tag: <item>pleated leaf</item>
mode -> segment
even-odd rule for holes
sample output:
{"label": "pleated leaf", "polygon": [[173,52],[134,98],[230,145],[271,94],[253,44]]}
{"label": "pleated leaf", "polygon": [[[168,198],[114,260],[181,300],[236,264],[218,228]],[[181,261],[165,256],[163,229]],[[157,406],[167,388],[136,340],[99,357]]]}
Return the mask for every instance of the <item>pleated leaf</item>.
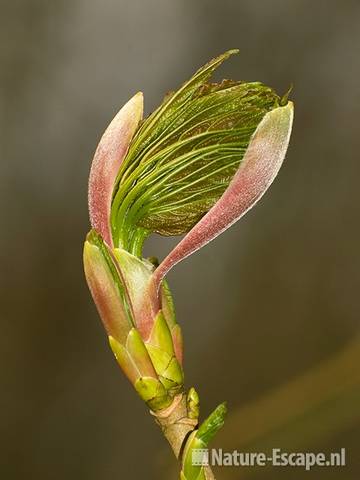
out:
{"label": "pleated leaf", "polygon": [[237,51],[229,51],[213,60],[202,68],[176,92],[168,95],[160,107],[141,124],[131,144],[127,155],[120,168],[112,206],[111,221],[115,243],[129,250],[151,231],[166,235],[178,235],[188,232],[217,201],[223,194],[240,165],[252,135],[266,113],[277,107],[282,101],[272,89],[258,82],[249,83],[226,80],[218,84],[206,83],[214,70],[227,58]]}

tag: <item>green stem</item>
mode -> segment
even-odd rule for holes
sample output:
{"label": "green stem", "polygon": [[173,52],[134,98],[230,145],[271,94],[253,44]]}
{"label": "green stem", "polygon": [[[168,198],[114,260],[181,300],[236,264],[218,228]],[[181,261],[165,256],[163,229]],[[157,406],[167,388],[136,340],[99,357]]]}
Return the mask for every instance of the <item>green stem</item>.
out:
{"label": "green stem", "polygon": [[199,422],[195,419],[188,418],[186,399],[186,395],[182,393],[175,397],[173,403],[167,408],[158,412],[151,412],[156,418],[156,422],[160,427],[165,437],[171,446],[176,457],[180,460],[181,458],[182,448],[188,436],[196,427]]}
{"label": "green stem", "polygon": [[[176,457],[181,463],[184,447],[189,436],[198,426],[198,420],[190,418],[189,417],[185,392],[175,396],[173,403],[167,408],[158,412],[151,412],[151,414],[155,416],[156,422],[160,427],[165,437],[168,441]],[[205,470],[205,474],[206,480],[216,480],[209,466]]]}

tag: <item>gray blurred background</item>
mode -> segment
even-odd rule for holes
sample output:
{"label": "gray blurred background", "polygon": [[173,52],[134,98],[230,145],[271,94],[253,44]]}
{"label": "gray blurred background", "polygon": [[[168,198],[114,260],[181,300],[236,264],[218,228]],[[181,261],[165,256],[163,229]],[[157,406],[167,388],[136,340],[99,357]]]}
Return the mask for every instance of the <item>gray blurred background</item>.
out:
{"label": "gray blurred background", "polygon": [[[240,55],[225,63],[217,77],[264,81],[283,94],[293,82],[296,118],[287,160],[272,188],[260,204],[238,224],[200,252],[178,266],[169,276],[185,337],[187,386],[196,385],[201,396],[203,416],[226,398],[230,410],[229,419],[214,445],[246,451],[277,447],[289,450],[330,452],[345,447],[348,451],[346,468],[318,468],[309,473],[296,468],[218,469],[218,479],[330,479],[353,480],[360,478],[360,347],[359,332],[360,230],[359,226],[360,8],[359,0],[262,0],[170,0],[138,1],[109,0],[1,1],[1,6],[1,219],[1,354],[0,479],[72,480],[163,479],[177,478],[175,461],[154,422],[116,365],[84,280],[81,260],[83,239],[89,227],[86,200],[89,166],[100,135],[120,106],[138,90],[144,90],[147,114],[159,103],[165,92],[178,86],[207,60],[230,48],[240,48]],[[177,239],[151,238],[146,253],[163,257]]]}

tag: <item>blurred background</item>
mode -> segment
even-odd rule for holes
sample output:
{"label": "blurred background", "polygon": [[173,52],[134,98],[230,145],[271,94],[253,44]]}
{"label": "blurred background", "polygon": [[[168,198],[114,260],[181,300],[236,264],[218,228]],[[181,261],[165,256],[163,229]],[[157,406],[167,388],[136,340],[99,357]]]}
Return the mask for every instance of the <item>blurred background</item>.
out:
{"label": "blurred background", "polygon": [[[108,348],[106,337],[84,280],[82,265],[82,244],[89,227],[87,208],[87,180],[91,159],[102,132],[118,109],[138,90],[144,91],[146,112],[151,112],[168,90],[176,88],[207,60],[230,48],[240,48],[240,55],[225,63],[216,77],[263,81],[283,94],[293,82],[296,119],[286,162],[272,188],[260,204],[239,223],[201,251],[175,268],[169,276],[185,338],[187,386],[197,385],[205,416],[221,401],[228,400],[230,414],[214,445],[229,451],[261,451],[275,446],[288,451],[332,452],[347,448],[347,466],[342,468],[317,468],[310,472],[294,468],[239,469],[226,467],[218,470],[218,479],[299,480],[304,478],[354,480],[360,478],[360,301],[359,152],[360,82],[360,4],[358,0],[277,0],[254,2],[250,0],[142,1],[107,0],[1,1],[1,6],[1,175],[0,204],[2,223],[0,242],[1,320],[0,477],[9,480],[28,478],[60,480],[166,479],[177,478],[177,467],[157,426],[125,379]],[[147,253],[163,258],[177,240],[154,237],[147,243]]]}

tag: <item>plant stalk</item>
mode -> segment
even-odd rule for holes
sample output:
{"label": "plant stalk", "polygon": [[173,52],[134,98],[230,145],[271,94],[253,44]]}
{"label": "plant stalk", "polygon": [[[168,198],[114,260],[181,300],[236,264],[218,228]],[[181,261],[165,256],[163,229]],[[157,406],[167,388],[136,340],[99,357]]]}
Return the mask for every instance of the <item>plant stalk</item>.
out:
{"label": "plant stalk", "polygon": [[[190,435],[198,425],[198,419],[193,419],[188,417],[187,402],[185,393],[181,393],[175,397],[171,405],[165,409],[155,413],[156,412],[150,411],[150,412],[155,418],[156,423],[159,425],[165,437],[169,443],[177,459],[181,461],[184,448],[187,440]],[[205,472],[206,480],[215,480],[215,478],[210,467],[206,467]]]}

